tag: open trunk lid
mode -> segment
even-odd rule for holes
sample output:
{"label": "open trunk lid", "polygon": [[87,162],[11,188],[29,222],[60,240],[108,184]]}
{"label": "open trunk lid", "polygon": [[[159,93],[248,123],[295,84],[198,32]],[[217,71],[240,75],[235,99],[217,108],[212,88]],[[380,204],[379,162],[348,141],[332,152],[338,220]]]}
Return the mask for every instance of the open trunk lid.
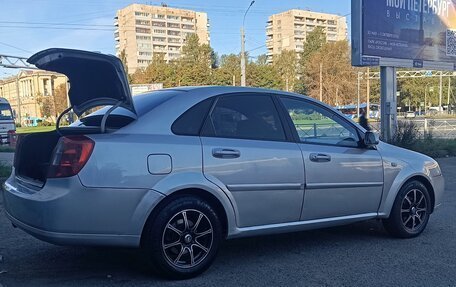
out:
{"label": "open trunk lid", "polygon": [[127,78],[124,71],[122,63],[117,57],[100,53],[69,49],[57,48],[51,48],[37,53],[32,56],[26,61],[41,69],[57,72],[66,75],[70,80],[69,100],[75,112],[79,118],[86,111],[97,106],[112,105],[118,105],[136,114]]}

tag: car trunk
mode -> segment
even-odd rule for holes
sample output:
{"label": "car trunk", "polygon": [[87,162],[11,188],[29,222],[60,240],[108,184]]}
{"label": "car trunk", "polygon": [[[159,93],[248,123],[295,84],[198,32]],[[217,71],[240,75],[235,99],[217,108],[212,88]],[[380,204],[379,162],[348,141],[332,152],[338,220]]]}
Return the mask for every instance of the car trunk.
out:
{"label": "car trunk", "polygon": [[48,170],[53,154],[55,148],[60,138],[67,135],[83,135],[99,133],[99,128],[78,128],[64,128],[60,129],[60,134],[56,131],[25,134],[19,134],[17,142],[14,164],[16,177],[23,182],[38,187],[42,187],[46,182]]}
{"label": "car trunk", "polygon": [[[49,132],[18,135],[14,165],[16,178],[26,184],[41,188],[46,182],[54,152],[59,141],[62,136],[75,136],[107,132],[118,129],[128,124],[136,119],[136,112],[127,79],[121,61],[117,57],[91,52],[68,49],[52,48],[37,53],[30,57],[27,61],[38,68],[64,74],[68,77],[70,84],[68,95],[69,102],[73,111],[80,119],[79,123],[66,128],[59,128],[60,116],[57,122],[57,130]],[[112,107],[99,110],[84,118],[80,118],[86,111],[101,106],[110,106]],[[110,115],[117,108],[123,111],[120,115]],[[74,148],[68,150],[67,157],[76,152]],[[67,162],[65,167],[71,169],[72,165]],[[72,141],[68,137],[61,142]]]}

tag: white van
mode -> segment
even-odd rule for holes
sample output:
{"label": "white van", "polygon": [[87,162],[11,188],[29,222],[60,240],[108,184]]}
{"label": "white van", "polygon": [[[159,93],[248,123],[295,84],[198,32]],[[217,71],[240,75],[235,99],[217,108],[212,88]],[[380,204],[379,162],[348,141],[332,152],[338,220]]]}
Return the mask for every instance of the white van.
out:
{"label": "white van", "polygon": [[0,98],[0,136],[1,144],[5,144],[10,143],[10,139],[14,137],[15,136],[16,128],[11,107],[8,101],[4,98]]}

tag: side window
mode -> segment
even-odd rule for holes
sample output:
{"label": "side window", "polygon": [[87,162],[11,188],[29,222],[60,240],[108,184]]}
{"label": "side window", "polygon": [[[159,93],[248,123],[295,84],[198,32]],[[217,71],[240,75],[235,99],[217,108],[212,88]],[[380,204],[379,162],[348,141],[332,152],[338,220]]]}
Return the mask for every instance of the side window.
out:
{"label": "side window", "polygon": [[306,143],[310,143],[334,145],[353,147],[357,147],[359,140],[358,134],[355,128],[350,125],[330,111],[320,107],[307,101],[288,98],[282,98],[281,100],[288,112],[293,122],[301,142]]}
{"label": "side window", "polygon": [[270,96],[262,95],[231,95],[220,97],[206,122],[203,135],[209,136],[258,140],[285,141],[286,137],[276,108]]}
{"label": "side window", "polygon": [[203,122],[211,107],[213,102],[213,98],[209,98],[195,105],[182,114],[173,124],[171,128],[173,133],[178,135],[197,136],[199,135]]}

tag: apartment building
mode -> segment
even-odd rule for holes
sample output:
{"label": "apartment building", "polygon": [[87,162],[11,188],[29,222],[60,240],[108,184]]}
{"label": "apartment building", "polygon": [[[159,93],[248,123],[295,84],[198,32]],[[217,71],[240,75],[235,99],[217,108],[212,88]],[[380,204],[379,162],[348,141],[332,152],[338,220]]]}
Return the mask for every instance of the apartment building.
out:
{"label": "apartment building", "polygon": [[[39,97],[53,97],[55,88],[62,84],[66,84],[67,79],[64,75],[52,72],[40,70],[23,70],[17,75],[2,79],[0,79],[0,97],[7,99],[11,106],[16,118],[16,122],[24,123],[27,118],[43,118],[38,100]],[[21,118],[18,117],[20,113]]]}
{"label": "apartment building", "polygon": [[303,51],[306,40],[306,36],[317,27],[322,27],[326,34],[326,38],[328,42],[333,42],[347,39],[347,22],[346,17],[342,17],[337,15],[331,14],[321,13],[304,10],[293,9],[269,17],[266,28],[266,33],[267,39],[266,41],[268,60],[271,64],[274,55],[279,54],[284,50],[293,50],[297,52]]}
{"label": "apartment building", "polygon": [[197,34],[201,44],[209,44],[210,39],[209,34],[209,25],[208,18],[206,13],[188,10],[172,8],[165,6],[154,6],[139,4],[132,4],[116,12],[115,23],[116,29],[115,36],[117,56],[123,51],[125,51],[127,62],[128,72],[133,73],[140,68],[146,68],[151,62],[154,54],[158,53],[162,53],[167,61],[178,59],[181,54],[181,48],[185,43],[186,39],[189,34]]}

